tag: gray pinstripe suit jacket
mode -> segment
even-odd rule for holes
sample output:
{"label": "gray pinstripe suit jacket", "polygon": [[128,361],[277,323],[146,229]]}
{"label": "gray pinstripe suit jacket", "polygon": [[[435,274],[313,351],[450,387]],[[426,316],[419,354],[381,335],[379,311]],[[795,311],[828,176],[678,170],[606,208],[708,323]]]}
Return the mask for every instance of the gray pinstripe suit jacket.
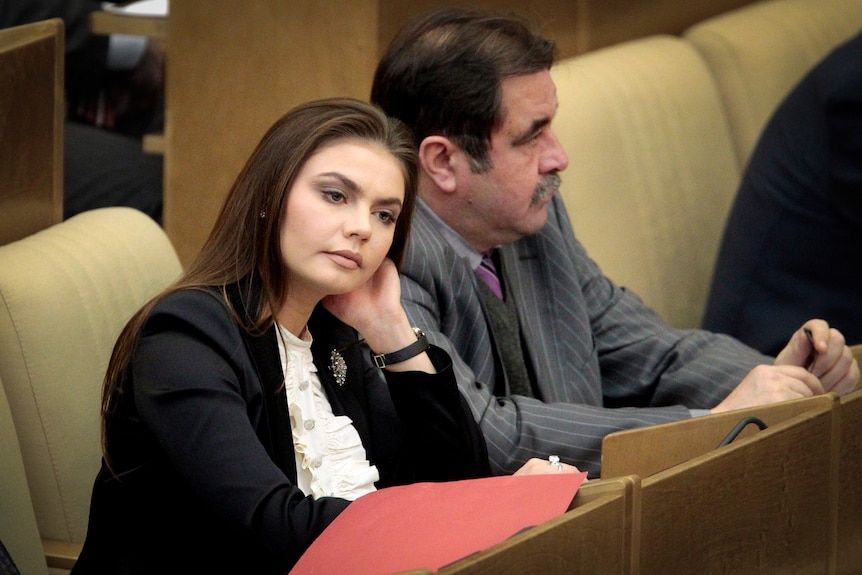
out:
{"label": "gray pinstripe suit jacket", "polygon": [[755,364],[773,362],[731,338],[702,331],[671,329],[633,293],[607,279],[576,239],[561,198],[557,195],[548,207],[548,222],[540,232],[500,248],[509,290],[507,297],[514,297],[525,344],[526,359],[536,378],[540,399],[493,395],[500,368],[495,363],[494,339],[484,315],[477,288],[479,280],[467,262],[456,254],[440,233],[427,205],[419,201],[402,270],[402,299],[410,321],[426,330],[430,341],[450,352],[459,384],[484,432],[494,473],[511,473],[530,457],[544,458],[553,453],[595,476],[599,473],[601,439],[610,432],[691,417],[689,408],[711,408],[726,396]]}

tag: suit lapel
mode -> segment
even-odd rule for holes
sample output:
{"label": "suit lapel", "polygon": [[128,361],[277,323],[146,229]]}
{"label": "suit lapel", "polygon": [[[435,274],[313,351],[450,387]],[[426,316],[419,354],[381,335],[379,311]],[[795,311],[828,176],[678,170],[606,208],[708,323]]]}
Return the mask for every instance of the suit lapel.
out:
{"label": "suit lapel", "polygon": [[579,334],[591,334],[587,312],[573,295],[580,290],[579,280],[568,255],[560,247],[562,239],[555,235],[547,235],[554,231],[547,226],[543,231],[505,246],[501,253],[506,259],[508,278],[515,285],[512,291],[517,300],[519,319],[525,342],[526,358],[534,371],[541,395],[546,401],[574,400],[578,398],[559,398],[559,390],[573,386],[542,385],[550,383],[584,378],[583,365],[593,347],[590,340],[564,354],[560,353],[567,347],[562,343],[574,341],[573,332]]}

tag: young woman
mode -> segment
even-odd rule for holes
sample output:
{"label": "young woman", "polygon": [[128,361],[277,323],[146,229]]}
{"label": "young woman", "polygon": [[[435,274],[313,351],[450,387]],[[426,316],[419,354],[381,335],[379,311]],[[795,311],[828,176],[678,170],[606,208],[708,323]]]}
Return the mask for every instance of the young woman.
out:
{"label": "young woman", "polygon": [[456,386],[448,355],[412,328],[402,307],[397,269],[408,234],[416,184],[415,148],[406,130],[372,106],[352,99],[314,101],[290,111],[267,132],[237,179],[200,254],[177,283],[137,312],[120,335],[108,368],[102,397],[104,462],[94,486],[87,539],[73,573],[285,573],[329,522],[354,499],[379,487],[428,480],[452,480],[489,474],[485,444]]}

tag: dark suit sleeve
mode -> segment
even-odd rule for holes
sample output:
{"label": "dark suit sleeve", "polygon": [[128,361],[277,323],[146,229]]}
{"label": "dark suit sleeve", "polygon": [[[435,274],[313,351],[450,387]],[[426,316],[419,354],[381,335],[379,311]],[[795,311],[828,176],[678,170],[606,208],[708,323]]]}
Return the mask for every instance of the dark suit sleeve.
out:
{"label": "dark suit sleeve", "polygon": [[538,236],[519,242],[520,258],[508,268],[518,294],[519,314],[542,398],[497,395],[492,343],[476,291],[474,274],[449,248],[420,205],[414,217],[411,238],[402,271],[402,302],[411,322],[425,330],[430,340],[452,355],[457,382],[484,434],[493,473],[513,473],[530,457],[546,458],[553,454],[595,476],[599,474],[601,441],[609,432],[690,418],[689,408],[709,408],[717,404],[757,362],[771,361],[729,338],[703,332],[670,329],[632,293],[617,286],[603,274],[575,238],[559,196],[549,208],[549,222]]}
{"label": "dark suit sleeve", "polygon": [[858,240],[861,228],[858,215],[862,213],[862,33],[842,48],[843,59],[837,62],[828,79],[834,81],[831,86],[827,85],[823,90],[836,92],[826,104],[825,114],[827,126],[829,148],[831,155],[829,166],[829,184],[838,212],[855,231]]}

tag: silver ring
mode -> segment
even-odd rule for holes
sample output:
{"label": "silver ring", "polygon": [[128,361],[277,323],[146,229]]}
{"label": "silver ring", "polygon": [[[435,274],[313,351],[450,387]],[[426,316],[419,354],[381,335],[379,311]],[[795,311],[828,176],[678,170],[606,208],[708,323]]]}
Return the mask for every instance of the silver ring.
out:
{"label": "silver ring", "polygon": [[557,471],[562,471],[563,469],[559,456],[555,455],[551,455],[548,459],[551,466],[555,467]]}

